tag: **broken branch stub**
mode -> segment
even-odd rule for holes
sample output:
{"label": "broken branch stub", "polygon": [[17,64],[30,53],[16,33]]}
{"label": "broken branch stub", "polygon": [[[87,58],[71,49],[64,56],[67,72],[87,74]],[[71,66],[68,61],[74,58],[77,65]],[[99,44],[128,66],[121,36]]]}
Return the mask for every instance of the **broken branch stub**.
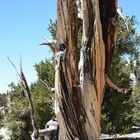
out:
{"label": "broken branch stub", "polygon": [[121,93],[126,94],[131,92],[131,89],[129,89],[121,88],[115,85],[106,74],[106,78],[105,76],[106,80],[106,82],[107,86],[108,86],[112,89],[119,93]]}

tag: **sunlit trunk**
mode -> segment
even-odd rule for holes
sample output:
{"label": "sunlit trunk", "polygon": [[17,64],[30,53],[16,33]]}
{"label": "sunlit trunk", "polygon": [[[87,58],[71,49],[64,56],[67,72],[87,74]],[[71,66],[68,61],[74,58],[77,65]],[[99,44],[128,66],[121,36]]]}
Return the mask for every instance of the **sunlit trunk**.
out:
{"label": "sunlit trunk", "polygon": [[102,102],[106,85],[105,77],[105,73],[108,73],[111,64],[112,56],[114,48],[114,40],[115,26],[113,20],[116,16],[116,1],[114,0],[95,0],[81,0],[81,4],[83,20],[83,33],[81,45],[80,58],[79,62],[77,62],[77,57],[78,53],[77,49],[78,27],[78,15],[77,11],[76,0],[58,0],[58,6],[57,13],[58,11],[57,28],[57,44],[55,50],[55,112],[58,120],[59,126],[59,130],[60,140],[95,140],[99,139],[100,131],[100,122],[101,110]]}

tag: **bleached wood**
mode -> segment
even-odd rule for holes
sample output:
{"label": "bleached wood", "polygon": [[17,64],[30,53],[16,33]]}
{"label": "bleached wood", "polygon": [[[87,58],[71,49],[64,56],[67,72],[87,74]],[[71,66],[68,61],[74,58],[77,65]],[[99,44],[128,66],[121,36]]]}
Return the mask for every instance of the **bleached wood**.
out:
{"label": "bleached wood", "polygon": [[121,88],[120,88],[113,83],[107,75],[105,76],[107,85],[108,86],[114,90],[119,93],[127,94],[129,91],[129,89]]}

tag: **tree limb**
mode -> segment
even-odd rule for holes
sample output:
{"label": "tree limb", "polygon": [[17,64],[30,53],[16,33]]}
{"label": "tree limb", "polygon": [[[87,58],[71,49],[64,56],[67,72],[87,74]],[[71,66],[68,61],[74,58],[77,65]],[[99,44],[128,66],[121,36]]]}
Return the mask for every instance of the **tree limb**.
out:
{"label": "tree limb", "polygon": [[48,88],[50,92],[54,93],[55,89],[52,87],[51,86],[47,80],[44,80],[44,81],[40,79],[41,82]]}
{"label": "tree limb", "polygon": [[120,88],[113,83],[108,76],[109,75],[105,75],[106,80],[106,84],[111,88],[119,93],[121,93],[125,94],[129,93],[130,90],[129,89],[121,88]]}
{"label": "tree limb", "polygon": [[31,123],[33,128],[33,132],[31,138],[32,136],[32,140],[38,139],[37,138],[39,134],[36,121],[35,118],[35,109],[34,108],[32,96],[27,82],[23,72],[22,73],[22,69],[21,68],[20,81],[20,85],[22,90],[23,90],[27,97],[28,98],[30,111]]}
{"label": "tree limb", "polygon": [[121,8],[117,8],[117,14],[121,17],[124,22],[125,25],[127,29],[128,32],[129,30],[128,23],[127,22],[126,17],[122,15],[122,9]]}
{"label": "tree limb", "polygon": [[47,45],[51,47],[53,49],[55,49],[57,41],[58,40],[51,40],[45,39],[43,43],[39,44],[42,45]]}
{"label": "tree limb", "polygon": [[20,77],[20,75],[15,65],[11,60],[9,57],[7,57],[9,61],[13,67],[16,71],[18,76]]}
{"label": "tree limb", "polygon": [[27,97],[29,102],[30,115],[31,119],[31,123],[33,128],[33,132],[31,136],[32,140],[36,140],[37,139],[39,134],[36,121],[35,118],[35,111],[33,103],[33,101],[30,89],[29,88],[27,81],[24,74],[22,70],[22,63],[20,63],[21,72],[19,73],[16,67],[12,61],[11,61],[9,57],[8,58],[8,59],[12,65],[15,69],[20,79],[20,87],[23,91]]}

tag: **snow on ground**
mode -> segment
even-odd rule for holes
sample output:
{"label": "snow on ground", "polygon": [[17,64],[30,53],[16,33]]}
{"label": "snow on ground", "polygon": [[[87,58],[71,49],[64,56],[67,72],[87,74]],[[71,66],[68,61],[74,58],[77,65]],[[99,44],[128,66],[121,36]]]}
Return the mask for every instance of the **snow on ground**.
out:
{"label": "snow on ground", "polygon": [[9,130],[6,128],[2,127],[0,130],[0,136],[3,136],[3,139],[1,140],[10,140],[9,134]]}
{"label": "snow on ground", "polygon": [[[139,132],[135,133],[137,132],[133,133],[124,135],[116,134],[114,135],[102,134],[101,133],[100,140],[111,139],[118,139],[123,138],[121,139],[125,138],[126,140],[126,138],[131,139],[140,139],[140,130]],[[10,140],[9,133],[10,133],[8,129],[3,127],[0,129],[0,137],[2,134],[3,138],[2,140]]]}
{"label": "snow on ground", "polygon": [[104,140],[107,139],[118,139],[123,138],[121,139],[125,138],[126,140],[126,138],[131,139],[140,139],[140,132],[136,132],[138,133],[134,133],[122,135],[118,134],[112,135],[111,136],[107,134],[101,134],[100,138],[101,140],[104,139]]}

